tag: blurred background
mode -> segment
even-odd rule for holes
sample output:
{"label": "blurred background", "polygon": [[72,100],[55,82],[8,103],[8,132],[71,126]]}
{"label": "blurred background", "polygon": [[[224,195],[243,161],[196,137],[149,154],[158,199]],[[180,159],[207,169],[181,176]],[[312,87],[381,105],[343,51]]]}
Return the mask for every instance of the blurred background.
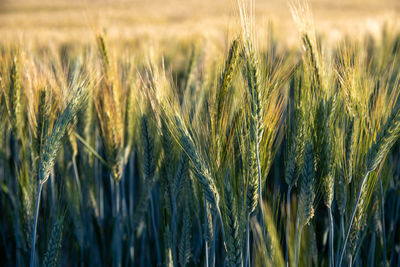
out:
{"label": "blurred background", "polygon": [[[153,40],[202,36],[212,40],[224,41],[231,33],[235,31],[239,21],[236,0],[120,0],[108,1],[50,0],[1,0],[0,5],[0,34],[2,41],[27,41],[45,44],[52,42],[93,42],[94,38],[93,32],[99,30],[105,30],[111,40],[115,40],[119,42],[148,39]],[[320,33],[329,41],[334,41],[344,35],[361,36],[366,32],[377,34],[385,23],[394,28],[399,26],[400,0],[310,0],[311,8],[314,16],[316,30]],[[257,29],[261,37],[265,33],[268,25],[273,25],[276,37],[290,44],[297,42],[297,29],[292,18],[287,0],[256,0],[256,7]]]}

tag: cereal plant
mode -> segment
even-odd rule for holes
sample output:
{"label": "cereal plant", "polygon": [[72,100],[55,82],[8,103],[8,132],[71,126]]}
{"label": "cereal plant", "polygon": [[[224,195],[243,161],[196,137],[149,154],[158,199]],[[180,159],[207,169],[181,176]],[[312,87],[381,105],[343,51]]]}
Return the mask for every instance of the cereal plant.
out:
{"label": "cereal plant", "polygon": [[230,32],[225,44],[211,45],[212,41],[200,37],[154,44],[146,40],[126,44],[113,41],[106,30],[93,29],[92,42],[87,45],[62,42],[52,45],[0,42],[0,214],[0,266],[277,266],[398,266],[400,262],[400,146],[400,31],[385,26],[379,35],[366,35],[360,39],[349,37],[330,44],[315,27],[311,9],[307,1],[292,1],[287,8],[295,22],[298,41],[294,46],[287,45],[275,35],[272,26],[267,30],[268,38],[260,38],[255,1],[238,0],[236,18],[238,27]]}

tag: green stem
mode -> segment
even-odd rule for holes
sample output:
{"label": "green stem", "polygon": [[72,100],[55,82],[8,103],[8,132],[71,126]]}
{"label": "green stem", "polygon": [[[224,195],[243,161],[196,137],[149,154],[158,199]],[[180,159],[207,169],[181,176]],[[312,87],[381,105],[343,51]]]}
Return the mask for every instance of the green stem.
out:
{"label": "green stem", "polygon": [[77,187],[79,194],[80,198],[82,196],[82,192],[81,187],[79,175],[76,161],[76,156],[72,156],[72,163],[74,172],[74,176],[76,181]]}
{"label": "green stem", "polygon": [[154,206],[153,197],[151,193],[150,189],[148,189],[148,193],[150,194],[150,199],[151,217],[152,226],[153,230],[155,239],[156,250],[157,260],[157,266],[161,266],[161,255],[159,242],[157,228],[155,222]]}
{"label": "green stem", "polygon": [[265,240],[265,230],[264,211],[263,207],[262,190],[262,182],[261,171],[258,147],[258,140],[256,140],[255,143],[255,149],[257,165],[258,172],[259,196],[259,203],[261,215],[261,223],[263,236],[263,240]]}
{"label": "green stem", "polygon": [[111,166],[95,151],[80,135],[75,132],[74,135],[84,146],[87,150],[91,153],[103,164],[107,167],[111,169]]}
{"label": "green stem", "polygon": [[178,265],[177,255],[176,250],[177,245],[176,247],[177,240],[176,242],[177,230],[177,218],[176,204],[177,194],[173,192],[171,187],[170,193],[171,197],[171,201],[172,215],[170,219],[171,219],[172,237],[172,256],[174,264],[174,267],[177,267]]}
{"label": "green stem", "polygon": [[371,267],[375,266],[375,254],[376,238],[376,234],[375,231],[372,235],[371,241],[370,244],[370,248],[367,262],[367,266],[371,266]]}
{"label": "green stem", "polygon": [[358,205],[360,201],[364,185],[365,182],[369,174],[369,171],[367,171],[362,180],[359,193],[355,204],[353,208],[349,225],[347,231],[344,241],[343,247],[342,248],[338,266],[341,267],[342,262],[346,247],[347,243],[350,233],[352,225],[354,220]]}
{"label": "green stem", "polygon": [[299,230],[299,214],[297,214],[296,222],[295,235],[295,266],[298,266],[299,256],[300,252],[301,236],[302,226]]}
{"label": "green stem", "polygon": [[286,267],[289,267],[289,242],[290,220],[290,211],[291,213],[290,206],[290,197],[292,186],[289,185],[287,196],[286,205],[288,206],[286,207],[287,213],[286,231],[286,255],[285,253],[286,260],[285,258],[286,263]]}
{"label": "green stem", "polygon": [[207,202],[205,198],[204,199],[204,232],[205,250],[205,267],[208,267],[209,265],[208,247],[207,234],[208,223],[207,218]]}
{"label": "green stem", "polygon": [[226,238],[224,228],[222,216],[220,210],[218,206],[217,209],[217,215],[218,215],[221,227],[221,231],[223,240],[223,243],[224,247],[226,253],[227,251]]}
{"label": "green stem", "polygon": [[299,223],[299,203],[297,206],[297,211],[295,227],[294,232],[295,230],[294,245],[294,261],[295,265],[293,266],[297,266],[297,250],[298,242],[299,228],[298,229]]}
{"label": "green stem", "polygon": [[216,237],[217,233],[216,231],[217,221],[217,217],[215,217],[213,223],[213,238],[211,246],[210,261],[210,265],[213,267],[215,267],[215,253]]}
{"label": "green stem", "polygon": [[43,185],[44,184],[40,181],[39,183],[37,195],[35,210],[35,214],[34,221],[32,237],[31,244],[30,266],[30,267],[34,267],[35,266],[34,262],[35,258],[35,251],[36,233],[37,225],[39,210],[41,193]]}
{"label": "green stem", "polygon": [[384,200],[384,196],[385,198],[383,191],[382,179],[381,176],[379,180],[380,184],[381,203],[382,217],[382,231],[383,251],[384,256],[383,258],[385,267],[386,265],[387,250],[386,243],[386,239],[385,220],[385,215],[384,204],[385,206]]}
{"label": "green stem", "polygon": [[336,249],[336,263],[338,263],[341,244],[342,240],[344,237],[344,216],[342,213],[340,216],[340,227],[339,238]]}
{"label": "green stem", "polygon": [[245,265],[246,267],[250,265],[249,263],[250,259],[250,236],[249,221],[250,213],[247,217],[246,224],[246,243],[245,260]]}
{"label": "green stem", "polygon": [[299,261],[301,249],[301,241],[303,226],[300,226],[300,228],[298,232],[297,241],[297,245],[296,262],[296,266],[299,266]]}
{"label": "green stem", "polygon": [[332,210],[330,206],[329,208],[329,214],[330,230],[330,234],[329,232],[330,238],[330,266],[332,267],[336,266],[334,264],[334,230],[333,221]]}

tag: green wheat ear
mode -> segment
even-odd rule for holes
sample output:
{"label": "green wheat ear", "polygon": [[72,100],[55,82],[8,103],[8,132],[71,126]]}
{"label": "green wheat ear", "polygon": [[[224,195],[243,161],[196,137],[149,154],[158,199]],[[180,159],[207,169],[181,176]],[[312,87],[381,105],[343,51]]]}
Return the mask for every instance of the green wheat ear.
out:
{"label": "green wheat ear", "polygon": [[368,150],[367,159],[367,172],[373,172],[383,160],[394,144],[398,139],[400,135],[400,108],[395,113],[394,111],[383,127],[383,130],[381,130],[375,142],[372,147]]}
{"label": "green wheat ear", "polygon": [[315,176],[314,165],[314,154],[312,146],[310,143],[307,143],[305,149],[305,155],[301,180],[300,190],[299,197],[299,207],[298,209],[300,213],[300,222],[302,227],[307,224],[314,215],[314,206],[313,208],[315,194],[314,189],[314,180]]}
{"label": "green wheat ear", "polygon": [[190,260],[192,254],[191,251],[191,234],[192,224],[191,220],[190,215],[189,205],[187,201],[185,201],[184,213],[182,225],[181,237],[178,248],[179,252],[179,262],[181,266],[187,266]]}
{"label": "green wheat ear", "polygon": [[219,195],[215,183],[213,179],[206,163],[200,155],[196,149],[195,144],[181,118],[177,117],[175,119],[177,128],[179,135],[179,141],[184,151],[187,155],[193,165],[193,170],[196,177],[200,183],[204,191],[207,202],[211,204],[212,208],[217,211],[219,208]]}
{"label": "green wheat ear", "polygon": [[147,211],[149,203],[150,198],[150,194],[156,181],[155,177],[156,165],[155,167],[154,144],[154,140],[150,132],[150,128],[148,118],[146,114],[143,114],[141,120],[141,134],[143,149],[143,178],[144,190],[141,191],[138,202],[133,219],[133,227],[136,228],[142,221],[144,216]]}
{"label": "green wheat ear", "polygon": [[226,102],[226,95],[232,83],[233,78],[236,70],[239,64],[240,39],[235,39],[232,43],[230,48],[228,57],[225,64],[225,68],[221,79],[219,88],[217,92],[217,119],[218,127],[221,127],[223,111],[224,111]]}
{"label": "green wheat ear", "polygon": [[231,181],[229,179],[225,179],[225,202],[226,218],[227,240],[227,246],[228,250],[227,255],[227,266],[242,266],[242,246],[241,235],[239,227],[238,215],[236,202],[234,197],[234,193],[231,185]]}
{"label": "green wheat ear", "polygon": [[55,160],[62,143],[62,138],[70,128],[72,123],[83,107],[88,95],[88,91],[84,84],[80,84],[74,89],[73,94],[64,111],[56,122],[50,134],[45,139],[43,149],[40,154],[40,160],[38,173],[39,183],[36,200],[35,214],[32,237],[31,248],[30,266],[33,267],[35,259],[35,253],[36,231],[39,212],[41,193],[43,186],[50,177],[50,173],[55,163]]}
{"label": "green wheat ear", "polygon": [[96,38],[100,54],[105,66],[108,67],[110,63],[109,59],[108,50],[106,45],[105,38],[103,34],[97,34]]}
{"label": "green wheat ear", "polygon": [[11,65],[9,68],[9,82],[8,91],[4,89],[6,108],[11,125],[12,129],[14,132],[17,138],[19,138],[21,142],[24,142],[24,132],[23,130],[25,126],[24,98],[24,94],[22,86],[21,75],[21,64],[19,56],[13,55],[11,59]]}
{"label": "green wheat ear", "polygon": [[62,250],[63,230],[64,218],[62,217],[59,219],[54,223],[50,238],[48,242],[47,249],[46,253],[45,254],[42,266],[49,267],[58,266],[58,265]]}
{"label": "green wheat ear", "polygon": [[154,144],[153,139],[150,133],[149,123],[148,120],[147,115],[143,114],[141,123],[142,133],[142,140],[144,152],[143,156],[144,160],[143,165],[143,171],[145,180],[150,181],[148,182],[152,181],[155,173],[155,169],[154,148]]}
{"label": "green wheat ear", "polygon": [[74,92],[72,97],[64,111],[55,124],[49,136],[45,139],[42,152],[41,151],[39,170],[39,175],[40,183],[44,184],[50,176],[50,172],[54,165],[57,154],[62,142],[61,142],[63,137],[70,127],[71,127],[72,123],[86,102],[88,94],[87,88],[82,87],[77,87]]}

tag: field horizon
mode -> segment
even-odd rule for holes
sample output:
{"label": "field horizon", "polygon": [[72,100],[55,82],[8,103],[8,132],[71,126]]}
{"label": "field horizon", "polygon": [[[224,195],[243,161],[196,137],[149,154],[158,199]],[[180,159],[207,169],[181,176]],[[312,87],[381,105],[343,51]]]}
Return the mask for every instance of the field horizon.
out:
{"label": "field horizon", "polygon": [[[23,43],[38,43],[44,45],[51,43],[66,42],[90,43],[94,41],[96,31],[106,30],[111,41],[136,41],[144,39],[155,42],[162,40],[191,38],[201,37],[218,42],[226,42],[226,36],[238,34],[240,30],[240,22],[237,1],[233,0],[205,1],[184,1],[176,0],[162,1],[128,0],[106,1],[95,0],[91,1],[70,1],[58,0],[54,1],[24,0],[7,1],[0,2],[0,32],[3,42],[18,40]],[[394,29],[398,29],[400,25],[400,2],[393,0],[386,0],[377,2],[372,0],[364,1],[355,0],[343,1],[314,0],[310,2],[317,33],[322,34],[328,43],[338,41],[344,37],[361,38],[367,34],[371,34],[375,37],[379,37],[380,31],[385,24]],[[264,1],[256,0],[257,34],[263,39],[270,23],[272,24],[279,40],[289,45],[299,45],[299,40],[296,26],[291,16],[289,5],[290,1],[282,0]]]}

